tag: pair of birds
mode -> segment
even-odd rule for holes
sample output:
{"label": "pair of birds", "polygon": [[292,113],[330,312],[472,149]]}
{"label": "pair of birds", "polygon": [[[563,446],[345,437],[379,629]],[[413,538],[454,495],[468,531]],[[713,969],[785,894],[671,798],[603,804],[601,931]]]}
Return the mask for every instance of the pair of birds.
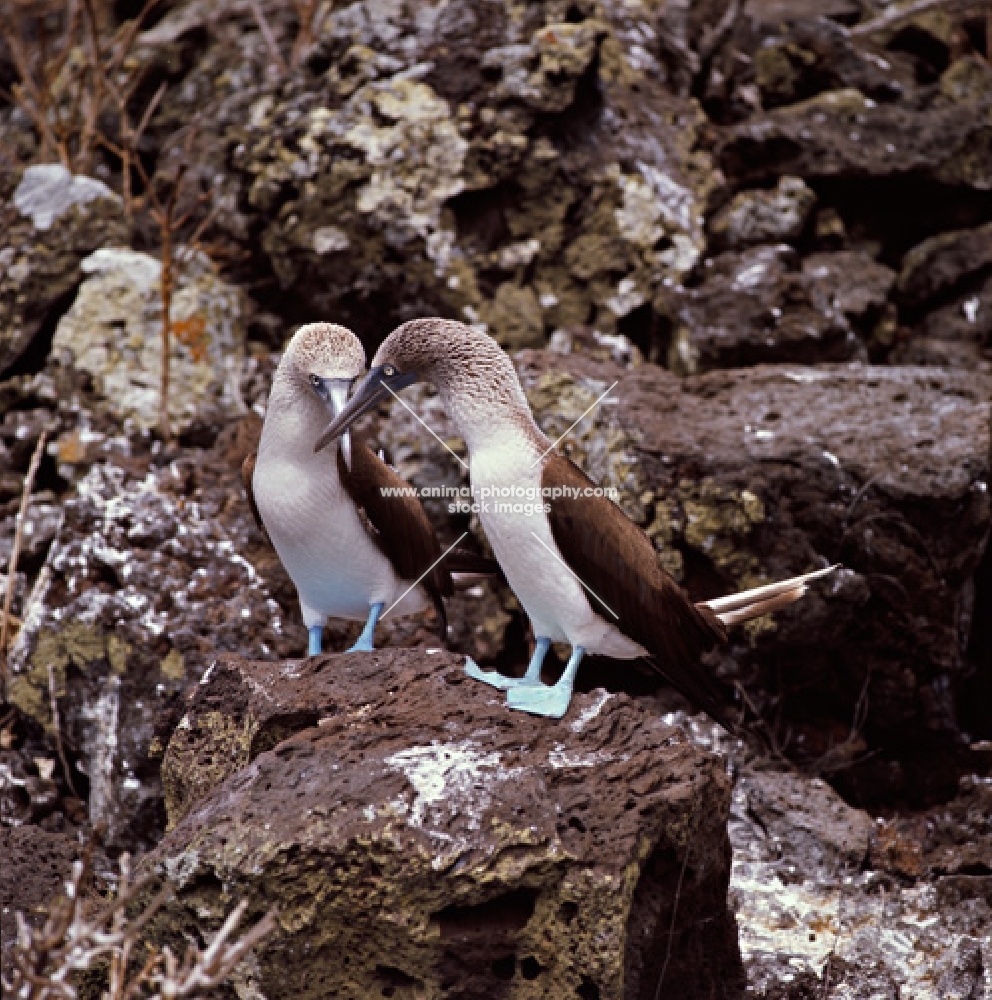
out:
{"label": "pair of birds", "polygon": [[[364,379],[365,355],[357,336],[341,326],[319,322],[302,327],[291,340],[275,375],[258,451],[246,459],[243,476],[251,505],[297,588],[311,656],[321,652],[322,630],[329,616],[366,622],[353,651],[372,651],[376,622],[388,616],[414,614],[434,604],[443,636],[446,630],[443,598],[453,592],[453,574],[492,572],[491,562],[456,548],[445,554],[417,497],[397,494],[407,483],[348,431],[358,417],[418,380],[433,383],[469,451],[471,482],[475,491],[522,487],[551,507],[549,512],[520,505],[483,508],[479,517],[500,567],[532,623],[536,645],[524,677],[510,678],[466,660],[467,674],[506,692],[509,707],[557,719],[567,712],[578,667],[587,653],[625,660],[644,658],[675,688],[728,729],[734,729],[724,692],[699,663],[700,654],[727,639],[727,626],[772,612],[801,598],[809,581],[830,572],[834,567],[697,605],[659,565],[651,540],[606,497],[582,495],[594,483],[568,459],[556,453],[535,422],[511,361],[493,339],[459,322],[427,318],[402,324],[381,344]],[[555,685],[540,682],[542,662],[552,642],[569,642],[572,655]]]}

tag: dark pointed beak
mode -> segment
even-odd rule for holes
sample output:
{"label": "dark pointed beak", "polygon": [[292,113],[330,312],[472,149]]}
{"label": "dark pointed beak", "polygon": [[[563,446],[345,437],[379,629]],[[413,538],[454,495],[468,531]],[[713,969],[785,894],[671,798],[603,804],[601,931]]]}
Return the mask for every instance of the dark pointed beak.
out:
{"label": "dark pointed beak", "polygon": [[417,373],[396,373],[388,377],[384,371],[385,366],[379,366],[371,371],[356,387],[349,401],[325,429],[320,436],[314,446],[314,451],[319,452],[335,439],[348,430],[357,419],[384,400],[417,381]]}

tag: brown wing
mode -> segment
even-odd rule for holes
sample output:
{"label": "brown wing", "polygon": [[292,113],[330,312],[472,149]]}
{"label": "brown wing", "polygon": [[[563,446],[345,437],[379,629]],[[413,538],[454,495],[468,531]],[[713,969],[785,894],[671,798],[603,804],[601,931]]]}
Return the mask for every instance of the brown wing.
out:
{"label": "brown wing", "polygon": [[[727,716],[728,699],[699,662],[700,655],[728,637],[716,615],[697,608],[678,584],[660,567],[652,542],[613,502],[602,496],[558,496],[551,494],[549,519],[552,535],[564,560],[584,584],[618,617],[614,618],[593,596],[588,600],[595,611],[649,651],[652,657],[651,665],[677,690],[723,725],[732,729]],[[546,488],[568,487],[573,491],[596,485],[566,457],[555,455],[546,457],[541,484]]]}
{"label": "brown wing", "polygon": [[246,498],[255,521],[261,531],[266,533],[255,499],[253,489],[253,476],[257,459],[257,452],[252,451],[247,454],[242,463],[241,476]]}
{"label": "brown wing", "polygon": [[436,534],[418,498],[399,494],[384,496],[383,489],[398,491],[410,489],[410,485],[367,447],[353,438],[350,471],[338,448],[338,468],[342,484],[355,504],[364,512],[377,545],[403,580],[420,581],[431,597],[439,617],[439,627],[442,640],[446,637],[446,617],[442,597],[454,593],[450,572],[443,560],[435,566],[443,552]]}

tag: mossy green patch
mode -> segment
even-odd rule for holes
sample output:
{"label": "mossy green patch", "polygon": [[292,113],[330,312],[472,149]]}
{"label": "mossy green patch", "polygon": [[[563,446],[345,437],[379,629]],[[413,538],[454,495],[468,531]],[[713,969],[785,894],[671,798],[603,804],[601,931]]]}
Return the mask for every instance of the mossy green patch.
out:
{"label": "mossy green patch", "polygon": [[[11,679],[10,699],[21,711],[35,719],[48,730],[52,732],[51,698],[53,694],[57,697],[64,693],[67,672],[70,668],[86,676],[95,672],[104,673],[116,663],[122,668],[116,672],[122,673],[126,662],[121,662],[121,646],[126,651],[126,644],[116,643],[112,657],[108,647],[108,636],[101,628],[78,621],[64,623],[58,630],[44,629],[39,633],[34,651],[30,658],[29,669]],[[49,667],[55,684],[55,692],[50,691]]]}

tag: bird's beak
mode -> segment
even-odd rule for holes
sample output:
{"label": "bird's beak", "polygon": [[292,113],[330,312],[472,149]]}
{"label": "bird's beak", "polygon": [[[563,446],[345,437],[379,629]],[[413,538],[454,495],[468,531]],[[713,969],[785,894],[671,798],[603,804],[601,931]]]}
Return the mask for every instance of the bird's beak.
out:
{"label": "bird's beak", "polygon": [[[332,422],[338,419],[347,406],[350,384],[328,386],[328,392],[327,405],[332,417]],[[346,466],[350,472],[352,459],[350,432],[346,430],[341,436],[340,441],[341,452]]]}
{"label": "bird's beak", "polygon": [[398,373],[388,376],[384,373],[384,365],[371,370],[356,387],[350,399],[340,411],[335,411],[334,418],[320,436],[314,446],[314,451],[319,452],[333,440],[345,433],[357,419],[377,405],[378,403],[417,381],[417,372]]}

